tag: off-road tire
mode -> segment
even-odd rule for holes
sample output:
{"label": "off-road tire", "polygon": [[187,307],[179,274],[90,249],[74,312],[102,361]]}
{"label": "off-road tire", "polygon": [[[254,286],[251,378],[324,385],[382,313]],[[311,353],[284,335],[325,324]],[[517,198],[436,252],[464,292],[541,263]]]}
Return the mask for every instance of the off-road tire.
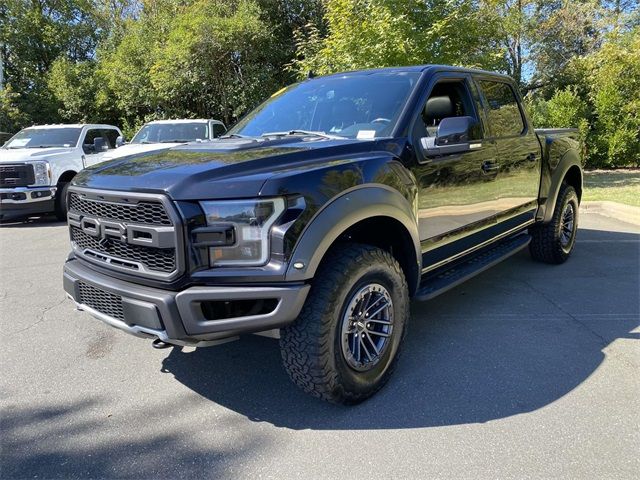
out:
{"label": "off-road tire", "polygon": [[67,201],[67,193],[69,185],[69,182],[66,182],[59,185],[56,191],[55,206],[55,215],[59,221],[66,221],[68,208]]}
{"label": "off-road tire", "polygon": [[[397,363],[399,351],[404,338],[409,317],[409,299],[407,282],[399,264],[388,252],[372,246],[350,243],[333,248],[323,261],[314,279],[306,302],[297,320],[281,331],[280,346],[284,366],[292,381],[307,393],[333,403],[354,404],[364,401],[382,388],[390,377]],[[373,283],[381,285],[387,290],[392,301],[393,327],[388,346],[379,356],[378,363],[366,372],[357,371],[348,364],[342,349],[342,324],[347,307],[358,290]]]}
{"label": "off-road tire", "polygon": [[[563,183],[559,192],[554,211],[553,216],[550,222],[536,226],[530,229],[532,240],[529,246],[531,255],[535,260],[551,264],[560,264],[565,262],[570,256],[574,248],[577,230],[579,201],[575,189],[571,186]],[[569,244],[563,245],[562,239],[563,215],[568,207],[573,209],[573,222],[571,238]]]}

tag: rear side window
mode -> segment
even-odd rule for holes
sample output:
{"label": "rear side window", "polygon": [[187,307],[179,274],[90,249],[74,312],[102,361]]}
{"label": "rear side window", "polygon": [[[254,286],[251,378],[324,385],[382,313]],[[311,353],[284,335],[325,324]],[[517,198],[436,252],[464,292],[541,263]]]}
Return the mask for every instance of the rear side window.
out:
{"label": "rear side window", "polygon": [[489,127],[494,137],[507,137],[520,135],[524,130],[525,126],[519,106],[514,92],[510,85],[506,83],[483,80],[480,80],[479,83],[488,106],[488,117]]}

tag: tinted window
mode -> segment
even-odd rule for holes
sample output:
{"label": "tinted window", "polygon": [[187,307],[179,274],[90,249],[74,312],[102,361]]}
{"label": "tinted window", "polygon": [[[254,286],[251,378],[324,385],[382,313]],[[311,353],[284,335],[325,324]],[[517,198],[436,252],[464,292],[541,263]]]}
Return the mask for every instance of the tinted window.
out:
{"label": "tinted window", "polygon": [[30,128],[24,129],[11,138],[3,148],[34,148],[57,147],[74,147],[77,143],[82,128],[69,127],[71,128]]}
{"label": "tinted window", "polygon": [[353,138],[370,138],[384,136],[390,134],[402,110],[419,77],[419,73],[409,72],[383,72],[375,73],[340,75],[319,78],[295,84],[276,93],[237,124],[229,133],[253,136],[259,136],[268,133],[301,130],[320,132]]}
{"label": "tinted window", "polygon": [[525,126],[523,120],[515,94],[510,86],[506,83],[481,80],[480,85],[489,108],[488,115],[489,126],[494,137],[503,137],[519,135],[523,132]]}
{"label": "tinted window", "polygon": [[216,138],[222,135],[226,132],[226,128],[223,125],[214,123],[213,126],[213,134],[214,138]]}
{"label": "tinted window", "polygon": [[134,137],[131,142],[133,144],[156,143],[177,143],[208,139],[208,123],[185,123],[182,122],[178,123],[158,123],[148,124],[142,127]]}
{"label": "tinted window", "polygon": [[95,153],[93,148],[94,146],[94,142],[95,138],[99,138],[100,137],[105,139],[108,146],[108,141],[103,135],[101,130],[95,129],[91,129],[87,131],[87,132],[83,141],[83,149],[85,153],[90,154]]}
{"label": "tinted window", "polygon": [[[444,118],[468,116],[477,119],[472,99],[464,81],[444,81],[437,84],[431,92],[422,112],[422,119],[428,136],[435,136],[437,132],[439,124]],[[474,140],[481,138],[481,133],[479,128],[474,130]],[[420,136],[424,136],[424,132],[420,132]]]}
{"label": "tinted window", "polygon": [[106,137],[109,148],[112,149],[116,147],[116,140],[119,135],[120,135],[117,130],[111,129],[104,129],[106,130],[102,130],[103,136]]}

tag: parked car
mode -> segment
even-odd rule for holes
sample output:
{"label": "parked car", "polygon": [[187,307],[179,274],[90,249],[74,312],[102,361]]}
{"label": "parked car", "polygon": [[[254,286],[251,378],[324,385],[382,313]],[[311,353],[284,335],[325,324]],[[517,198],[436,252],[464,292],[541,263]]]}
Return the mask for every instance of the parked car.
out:
{"label": "parked car", "polygon": [[35,126],[23,129],[7,141],[0,149],[0,220],[9,220],[36,214],[42,214],[54,212],[60,220],[66,220],[66,191],[72,178],[84,167],[94,165],[104,160],[104,155],[116,147],[116,139],[123,134],[116,126],[97,124],[60,124]]}
{"label": "parked car", "polygon": [[279,336],[283,362],[291,379],[306,392],[334,403],[357,403],[378,392],[392,373],[407,330],[410,300],[429,300],[528,246],[534,259],[555,265],[566,261],[574,248],[582,186],[581,152],[576,129],[534,130],[512,78],[489,72],[442,66],[417,66],[345,73],[309,79],[278,92],[232,128],[227,136],[206,144],[193,144],[84,170],[74,180],[70,192],[69,224],[72,252],[64,267],[64,289],[80,309],[125,332],[154,339],[155,347],[213,345],[253,331]]}
{"label": "parked car", "polygon": [[210,119],[181,119],[177,120],[159,120],[146,123],[134,136],[130,143],[124,145],[124,137],[118,140],[119,148],[107,154],[104,160],[109,160],[135,154],[162,151],[189,142],[213,140],[225,133],[226,128],[221,121]]}

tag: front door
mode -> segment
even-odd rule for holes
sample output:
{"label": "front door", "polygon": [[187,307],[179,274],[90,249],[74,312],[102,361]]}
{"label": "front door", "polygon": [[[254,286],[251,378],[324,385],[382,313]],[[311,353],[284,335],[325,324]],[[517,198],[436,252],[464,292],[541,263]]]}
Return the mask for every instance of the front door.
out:
{"label": "front door", "polygon": [[465,152],[430,158],[425,156],[417,149],[418,160],[412,169],[419,187],[419,227],[425,270],[436,268],[447,259],[454,257],[469,248],[466,244],[478,241],[476,234],[496,224],[495,188],[497,152],[494,141],[485,139],[479,114],[481,110],[478,97],[467,75],[455,77],[447,75],[435,81],[423,109],[413,128],[413,144],[418,145],[421,136],[435,136],[440,122],[443,118],[461,116],[472,116],[478,123],[476,138],[472,138],[471,149]]}

